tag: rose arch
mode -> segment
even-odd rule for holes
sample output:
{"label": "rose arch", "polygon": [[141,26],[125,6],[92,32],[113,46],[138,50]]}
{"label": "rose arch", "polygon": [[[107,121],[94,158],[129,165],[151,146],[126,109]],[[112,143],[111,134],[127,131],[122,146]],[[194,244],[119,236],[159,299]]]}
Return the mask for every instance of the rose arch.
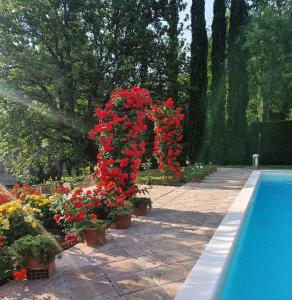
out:
{"label": "rose arch", "polygon": [[182,127],[181,122],[184,117],[179,108],[175,108],[173,101],[169,99],[158,105],[152,105],[150,93],[148,90],[140,87],[135,86],[129,89],[118,89],[113,91],[110,96],[110,100],[102,110],[98,105],[95,112],[97,119],[97,123],[89,134],[90,138],[96,140],[99,146],[95,174],[98,178],[98,186],[102,193],[113,195],[108,198],[106,205],[110,208],[113,207],[123,207],[125,200],[133,196],[139,191],[136,182],[140,162],[145,150],[144,134],[146,130],[146,117],[154,122],[154,127],[155,137],[153,154],[157,158],[160,169],[176,178],[180,178],[180,165],[178,158],[182,150],[180,143],[182,139]]}

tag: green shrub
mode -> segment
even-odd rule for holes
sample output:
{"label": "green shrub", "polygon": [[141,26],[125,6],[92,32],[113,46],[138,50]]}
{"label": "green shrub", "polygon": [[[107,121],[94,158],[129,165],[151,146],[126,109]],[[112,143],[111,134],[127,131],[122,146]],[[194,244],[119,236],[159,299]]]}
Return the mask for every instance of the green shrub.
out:
{"label": "green shrub", "polygon": [[40,234],[36,236],[28,235],[24,236],[13,243],[11,247],[11,252],[13,260],[22,265],[25,265],[25,261],[27,257],[30,257],[38,260],[43,263],[48,263],[58,255],[62,250],[55,238],[53,236],[46,234]]}
{"label": "green shrub", "polygon": [[[260,156],[260,163],[263,164],[285,165],[292,164],[292,121],[278,121],[276,122],[266,122],[254,123],[250,126],[249,131],[249,155],[247,159],[247,162],[251,163],[252,154],[259,152]],[[261,135],[260,142],[260,146],[259,143],[259,134]]]}
{"label": "green shrub", "polygon": [[0,281],[10,277],[12,273],[12,261],[9,250],[7,247],[5,247],[1,250],[0,251]]}

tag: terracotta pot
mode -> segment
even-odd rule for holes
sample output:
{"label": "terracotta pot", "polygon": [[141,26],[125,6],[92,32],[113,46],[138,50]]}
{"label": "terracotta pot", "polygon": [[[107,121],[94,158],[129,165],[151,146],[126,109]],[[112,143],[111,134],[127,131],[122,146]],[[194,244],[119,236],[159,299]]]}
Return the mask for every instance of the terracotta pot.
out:
{"label": "terracotta pot", "polygon": [[101,245],[105,244],[106,240],[106,228],[99,229],[93,228],[87,228],[83,230],[84,235],[84,239],[87,246],[94,246]]}
{"label": "terracotta pot", "polygon": [[131,214],[126,214],[128,215],[116,215],[115,220],[115,228],[118,229],[127,229],[131,224]]}
{"label": "terracotta pot", "polygon": [[26,260],[26,266],[31,269],[39,269],[44,268],[48,266],[49,265],[41,262],[37,259],[31,257],[27,257]]}
{"label": "terracotta pot", "polygon": [[49,278],[53,276],[56,270],[55,261],[55,259],[52,260],[49,264],[45,264],[36,259],[29,257],[27,257],[26,260],[26,265],[28,269],[28,271],[27,275],[28,279],[36,279],[49,277]]}
{"label": "terracotta pot", "polygon": [[135,207],[135,211],[134,212],[136,216],[144,216],[148,214],[148,208],[146,203],[144,202],[140,202],[139,205],[139,207]]}

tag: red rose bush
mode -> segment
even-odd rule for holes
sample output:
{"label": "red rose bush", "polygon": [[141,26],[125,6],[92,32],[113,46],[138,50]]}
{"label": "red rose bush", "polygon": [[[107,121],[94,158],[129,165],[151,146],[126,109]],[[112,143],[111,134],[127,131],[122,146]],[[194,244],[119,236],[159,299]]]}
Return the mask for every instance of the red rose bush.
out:
{"label": "red rose bush", "polygon": [[179,108],[175,108],[172,98],[170,98],[159,105],[155,105],[151,111],[149,111],[148,115],[149,119],[154,122],[154,128],[155,136],[153,154],[157,159],[159,164],[158,166],[166,176],[171,175],[175,180],[181,176],[180,168],[180,164],[178,160],[182,150],[182,146],[180,143],[183,137],[182,134],[182,121],[184,117]]}

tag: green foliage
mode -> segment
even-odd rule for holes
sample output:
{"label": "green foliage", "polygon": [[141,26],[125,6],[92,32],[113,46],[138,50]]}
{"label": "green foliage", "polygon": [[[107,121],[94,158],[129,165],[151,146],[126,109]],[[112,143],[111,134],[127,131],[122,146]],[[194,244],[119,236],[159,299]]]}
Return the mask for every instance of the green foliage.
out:
{"label": "green foliage", "polygon": [[[286,164],[292,164],[292,121],[280,121],[278,122],[268,122],[254,123],[250,126],[249,133],[249,151],[248,162],[252,162],[251,161],[252,154],[259,152],[260,156],[260,164],[268,164],[266,165],[275,164],[279,165]],[[261,134],[260,143],[260,150],[259,147],[259,134]]]}
{"label": "green foliage", "polygon": [[247,64],[247,51],[242,46],[244,39],[243,29],[247,21],[247,4],[245,0],[231,0],[229,35],[228,40],[228,85],[227,110],[228,114],[227,123],[227,134],[226,147],[228,163],[243,163],[245,159],[247,146],[246,145],[247,124],[246,115],[246,110],[248,102],[248,87]]}
{"label": "green foliage", "polygon": [[4,248],[0,250],[0,283],[1,281],[2,280],[8,278],[13,274],[11,274],[12,266],[12,261],[11,256],[7,247],[4,247]]}
{"label": "green foliage", "polygon": [[250,93],[253,99],[249,106],[249,112],[253,109],[258,120],[268,121],[277,120],[283,120],[287,119],[292,108],[291,96],[292,92],[292,55],[291,57],[292,42],[291,38],[292,34],[292,5],[287,5],[279,6],[264,2],[263,4],[257,6],[251,13],[250,21],[246,31],[246,41],[245,46],[249,49],[250,55],[248,63]]}
{"label": "green foliage", "polygon": [[24,236],[17,240],[13,243],[10,249],[13,260],[21,264],[21,265],[25,265],[25,261],[28,256],[32,258],[37,259],[41,262],[46,264],[53,260],[61,251],[60,247],[57,240],[53,236],[46,234],[41,234],[36,236],[28,235]]}
{"label": "green foliage", "polygon": [[209,160],[218,163],[224,162],[225,146],[225,122],[226,116],[225,112],[226,98],[226,86],[225,63],[226,35],[226,7],[225,0],[214,0],[214,16],[212,26],[212,35],[211,66],[212,79],[211,84],[211,93],[209,105],[210,114],[209,151]]}
{"label": "green foliage", "polygon": [[195,162],[196,158],[198,157],[199,151],[202,145],[205,131],[205,127],[207,106],[206,102],[207,80],[207,67],[208,45],[205,17],[205,0],[193,0],[191,10],[192,39],[191,48],[191,63],[190,90],[188,122],[187,121],[189,159],[190,158],[191,162]]}
{"label": "green foliage", "polygon": [[111,223],[111,221],[107,220],[100,220],[96,219],[98,220],[88,221],[78,222],[74,223],[73,228],[74,232],[75,232],[81,237],[83,237],[83,230],[89,228],[103,229],[109,227]]}
{"label": "green foliage", "polygon": [[[168,44],[175,52],[183,67],[187,62],[180,49],[179,24],[171,18],[170,5],[150,0],[102,1],[98,0],[80,1],[40,1],[8,0],[0,3],[0,51],[1,55],[0,70],[0,160],[4,160],[12,172],[23,179],[38,181],[47,180],[50,176],[59,177],[63,175],[63,170],[67,169],[69,176],[74,170],[78,176],[81,167],[95,164],[96,150],[94,144],[87,139],[87,132],[94,122],[93,112],[96,104],[104,104],[113,88],[120,86],[126,87],[133,84],[140,84],[151,89],[155,95],[165,96],[169,79],[165,75],[172,66],[166,63],[168,56]],[[185,8],[180,2],[174,14]],[[189,84],[185,80],[182,90]],[[168,43],[171,36],[175,42]]]}
{"label": "green foliage", "polygon": [[152,208],[152,202],[151,198],[147,197],[132,197],[130,200],[131,202],[135,208],[139,208],[141,204],[141,203],[145,203],[149,210]]}

